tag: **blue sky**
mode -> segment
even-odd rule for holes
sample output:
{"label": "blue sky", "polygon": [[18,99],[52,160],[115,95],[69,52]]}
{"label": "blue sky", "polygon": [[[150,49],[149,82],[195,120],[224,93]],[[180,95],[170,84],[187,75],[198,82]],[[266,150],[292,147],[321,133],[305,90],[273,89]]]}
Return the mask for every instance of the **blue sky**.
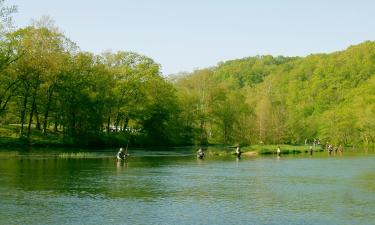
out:
{"label": "blue sky", "polygon": [[18,6],[18,13],[14,16],[16,25],[20,27],[30,24],[31,19],[39,18],[43,15],[51,16],[61,30],[84,50],[97,53],[107,50],[118,51],[116,50],[134,51],[149,56],[162,65],[164,75],[216,65],[220,61],[257,55],[269,54],[276,55],[303,56],[311,53],[330,52],[344,49],[350,45],[357,44],[366,40],[375,40],[375,1],[358,0],[354,1],[336,0],[260,0],[256,1],[246,0],[105,0],[7,0],[5,4],[14,4]]}

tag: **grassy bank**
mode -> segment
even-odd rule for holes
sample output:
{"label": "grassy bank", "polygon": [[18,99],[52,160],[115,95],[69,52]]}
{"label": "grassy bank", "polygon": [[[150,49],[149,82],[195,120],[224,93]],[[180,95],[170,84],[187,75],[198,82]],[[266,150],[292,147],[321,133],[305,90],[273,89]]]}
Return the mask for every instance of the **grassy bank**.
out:
{"label": "grassy bank", "polygon": [[[36,147],[50,147],[73,148],[93,148],[116,147],[125,147],[128,141],[128,136],[121,133],[103,134],[95,136],[95,135],[77,138],[76,140],[69,138],[65,138],[61,131],[48,130],[47,134],[43,134],[43,132],[34,128],[29,138],[20,138],[19,134],[20,126],[18,125],[0,125],[0,146],[3,147],[13,148]],[[245,156],[276,154],[276,150],[280,145],[281,154],[297,154],[306,153],[310,150],[310,145],[287,145],[282,144],[278,145],[256,145],[242,146],[241,149]],[[211,145],[205,148],[205,150],[208,155],[224,156],[229,155],[233,155],[235,150],[236,146],[218,145]],[[138,147],[142,146],[136,138],[132,136],[130,143],[133,147],[138,146]],[[316,146],[313,151],[323,151],[322,146]]]}
{"label": "grassy bank", "polygon": [[[247,146],[243,148],[243,151],[254,151],[260,154],[266,155],[267,154],[277,154],[277,148],[280,147],[281,153],[282,154],[295,154],[308,153],[309,149],[310,149],[310,145],[286,145],[280,144],[282,145],[255,145]],[[319,152],[324,150],[321,146],[316,146],[316,147],[312,149]]]}
{"label": "grassy bank", "polygon": [[106,134],[86,136],[81,136],[74,139],[64,136],[62,132],[58,131],[48,130],[47,134],[43,134],[42,130],[33,129],[31,133],[29,138],[20,136],[20,125],[0,125],[0,146],[4,147],[13,148],[36,147],[52,147],[77,148],[75,147],[84,148],[88,147],[91,148],[116,147],[126,145],[128,136],[123,134],[114,134],[108,135]]}
{"label": "grassy bank", "polygon": [[36,130],[31,133],[29,138],[23,137],[20,136],[20,126],[16,125],[0,125],[0,145],[4,147],[22,147],[35,146],[40,147],[47,146],[45,147],[56,146],[63,146],[67,143],[64,143],[63,138],[61,132],[48,131],[46,135],[41,132],[43,131]]}
{"label": "grassy bank", "polygon": [[[308,153],[311,146],[307,145],[250,145],[248,146],[243,146],[241,149],[243,153],[244,157],[245,156],[266,155],[277,154],[277,149],[279,146],[281,150],[281,154],[297,154]],[[217,145],[215,146],[209,146],[206,150],[207,155],[224,156],[234,155],[236,146],[227,146]],[[320,152],[324,149],[320,146],[316,146],[314,149],[315,152]]]}

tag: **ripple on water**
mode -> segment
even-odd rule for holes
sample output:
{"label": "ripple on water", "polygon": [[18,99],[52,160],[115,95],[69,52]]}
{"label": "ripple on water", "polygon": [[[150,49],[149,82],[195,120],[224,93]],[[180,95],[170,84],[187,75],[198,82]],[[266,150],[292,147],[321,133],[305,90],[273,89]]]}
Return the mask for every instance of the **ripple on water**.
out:
{"label": "ripple on water", "polygon": [[195,157],[157,157],[135,158],[127,164],[120,165],[108,158],[76,159],[16,160],[10,159],[0,165],[0,218],[4,224],[121,224],[372,224],[375,219],[373,212],[375,205],[374,172],[375,168],[373,155],[368,157],[335,158],[323,157],[319,158],[289,157],[277,159],[273,157],[237,161],[233,159],[196,161]]}

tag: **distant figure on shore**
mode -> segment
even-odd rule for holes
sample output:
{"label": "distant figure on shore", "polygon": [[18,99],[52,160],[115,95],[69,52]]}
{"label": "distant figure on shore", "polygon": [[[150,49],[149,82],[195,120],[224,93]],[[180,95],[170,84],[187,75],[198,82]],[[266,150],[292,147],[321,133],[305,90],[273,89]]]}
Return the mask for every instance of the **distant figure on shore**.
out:
{"label": "distant figure on shore", "polygon": [[197,152],[197,158],[202,159],[204,158],[205,154],[202,149],[203,148],[199,148],[199,150]]}
{"label": "distant figure on shore", "polygon": [[314,147],[310,146],[310,150],[309,151],[310,155],[313,155],[313,148]]}
{"label": "distant figure on shore", "polygon": [[280,156],[281,152],[280,146],[278,146],[277,151],[277,156]]}
{"label": "distant figure on shore", "polygon": [[334,145],[330,144],[328,146],[328,151],[329,155],[331,155],[333,150],[333,146]]}
{"label": "distant figure on shore", "polygon": [[242,153],[240,148],[238,145],[235,152],[235,155],[238,157],[236,158],[240,158]]}
{"label": "distant figure on shore", "polygon": [[117,154],[117,159],[121,161],[125,160],[129,155],[125,152],[123,148],[120,148],[119,152]]}

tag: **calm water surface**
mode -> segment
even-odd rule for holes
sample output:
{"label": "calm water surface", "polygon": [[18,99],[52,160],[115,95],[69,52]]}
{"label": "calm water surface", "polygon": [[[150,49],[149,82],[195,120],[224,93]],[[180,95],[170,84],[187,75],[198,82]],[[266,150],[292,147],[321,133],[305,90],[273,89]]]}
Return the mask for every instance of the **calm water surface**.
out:
{"label": "calm water surface", "polygon": [[238,161],[233,157],[209,157],[204,160],[197,160],[190,150],[169,152],[160,151],[156,152],[138,151],[133,153],[128,163],[121,164],[116,162],[114,158],[115,150],[92,153],[76,158],[64,157],[57,150],[47,154],[43,151],[32,151],[25,153],[1,150],[0,155],[0,224],[341,224],[375,224],[375,156],[374,152],[346,153],[341,156],[328,156],[323,153],[310,157],[306,155],[297,156],[244,158]]}

